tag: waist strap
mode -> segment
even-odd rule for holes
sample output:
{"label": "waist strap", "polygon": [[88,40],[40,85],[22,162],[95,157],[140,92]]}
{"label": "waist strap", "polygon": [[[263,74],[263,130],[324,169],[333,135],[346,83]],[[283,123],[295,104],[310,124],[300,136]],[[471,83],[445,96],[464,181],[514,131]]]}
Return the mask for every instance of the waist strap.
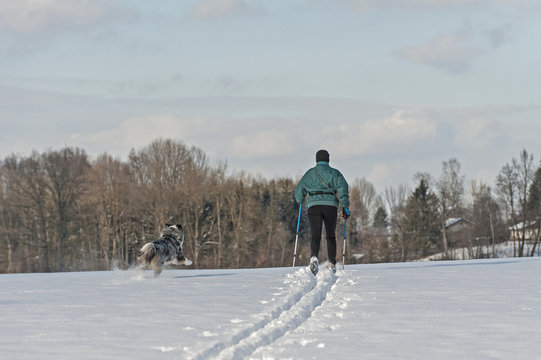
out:
{"label": "waist strap", "polygon": [[310,192],[309,194],[310,196],[315,195],[325,195],[323,194],[330,195],[335,195],[334,193],[327,191],[318,191],[316,192]]}

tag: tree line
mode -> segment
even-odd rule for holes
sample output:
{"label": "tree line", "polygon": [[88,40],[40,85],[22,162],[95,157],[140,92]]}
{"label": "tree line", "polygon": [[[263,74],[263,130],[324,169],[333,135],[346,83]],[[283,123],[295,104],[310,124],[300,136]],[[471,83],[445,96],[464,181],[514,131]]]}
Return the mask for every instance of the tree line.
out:
{"label": "tree line", "polygon": [[[140,149],[132,149],[126,162],[105,153],[92,160],[83,149],[70,147],[22,156],[10,155],[0,163],[0,272],[46,272],[126,268],[134,264],[137,252],[144,243],[156,239],[165,223],[182,223],[185,233],[184,253],[192,260],[195,268],[234,268],[291,266],[298,211],[293,192],[298,180],[285,177],[268,180],[255,177],[243,172],[229,174],[226,163],[212,164],[202,150],[171,139],[159,139]],[[466,182],[457,159],[442,162],[442,173],[438,179],[422,172],[415,176],[413,191],[405,184],[387,188],[383,194],[378,194],[373,184],[361,177],[350,183],[351,216],[348,220],[347,262],[382,262],[415,260],[438,253],[447,260],[455,257],[453,249],[462,248],[473,257],[494,256],[494,252],[479,251],[514,238],[516,256],[532,255],[539,241],[541,210],[541,167],[534,165],[533,157],[524,150],[518,158],[503,166],[494,189],[484,183]],[[298,263],[308,262],[309,254],[309,229],[306,211],[302,209]],[[449,226],[449,219],[461,219],[462,225],[457,232]],[[337,226],[337,239],[341,238],[342,226]],[[326,253],[324,240],[321,252]],[[338,240],[339,254],[342,245]]]}

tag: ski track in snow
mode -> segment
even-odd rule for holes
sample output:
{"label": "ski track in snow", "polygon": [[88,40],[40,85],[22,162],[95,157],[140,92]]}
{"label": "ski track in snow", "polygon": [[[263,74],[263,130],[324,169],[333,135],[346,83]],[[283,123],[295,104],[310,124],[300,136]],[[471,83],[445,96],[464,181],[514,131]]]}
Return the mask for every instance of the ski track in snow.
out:
{"label": "ski track in snow", "polygon": [[297,328],[310,318],[314,310],[323,303],[332,287],[337,282],[337,275],[330,271],[325,264],[321,264],[320,271],[316,277],[311,274],[308,268],[302,268],[291,274],[286,275],[285,284],[289,284],[292,290],[284,299],[282,303],[266,314],[262,320],[245,329],[240,330],[224,341],[219,342],[190,358],[192,360],[218,359],[222,360],[244,358],[252,354],[260,348],[269,345],[289,332]]}

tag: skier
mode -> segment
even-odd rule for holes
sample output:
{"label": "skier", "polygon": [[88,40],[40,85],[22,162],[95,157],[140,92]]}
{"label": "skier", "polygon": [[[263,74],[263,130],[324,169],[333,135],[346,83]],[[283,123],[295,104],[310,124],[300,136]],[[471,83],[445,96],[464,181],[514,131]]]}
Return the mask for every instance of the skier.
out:
{"label": "skier", "polygon": [[295,188],[295,198],[298,204],[302,203],[308,194],[308,198],[306,204],[312,234],[311,247],[310,269],[314,275],[318,272],[319,264],[318,257],[320,246],[323,222],[325,225],[329,266],[336,273],[336,237],[335,233],[336,227],[338,206],[342,206],[342,213],[344,218],[350,217],[348,184],[342,174],[337,170],[329,166],[330,156],[326,150],[319,150],[316,154],[316,166],[308,170]]}

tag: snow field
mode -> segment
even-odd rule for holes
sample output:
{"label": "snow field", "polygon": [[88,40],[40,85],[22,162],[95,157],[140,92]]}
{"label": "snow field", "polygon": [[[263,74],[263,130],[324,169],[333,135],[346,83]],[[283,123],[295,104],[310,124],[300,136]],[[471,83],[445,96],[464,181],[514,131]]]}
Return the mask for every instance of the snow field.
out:
{"label": "snow field", "polygon": [[[259,323],[247,331],[243,331],[227,343],[228,347],[224,346],[217,346],[224,349],[215,358],[220,359],[238,359],[245,358],[261,347],[271,344],[286,333],[295,329],[308,319],[316,307],[322,304],[330,290],[332,285],[337,281],[334,273],[323,265],[316,279],[307,268],[303,268],[286,277],[284,283],[290,285],[291,292],[282,300],[282,304],[273,310],[267,320]],[[197,359],[207,357],[196,356]],[[212,354],[204,354],[207,356]]]}
{"label": "snow field", "polygon": [[0,359],[205,359],[416,359],[541,359],[538,343],[541,335],[541,283],[538,279],[541,269],[541,258],[523,258],[465,261],[404,263],[368,265],[350,265],[334,274],[323,265],[316,279],[304,267],[268,269],[218,270],[166,270],[156,280],[150,271],[141,276],[136,271],[0,275]]}

